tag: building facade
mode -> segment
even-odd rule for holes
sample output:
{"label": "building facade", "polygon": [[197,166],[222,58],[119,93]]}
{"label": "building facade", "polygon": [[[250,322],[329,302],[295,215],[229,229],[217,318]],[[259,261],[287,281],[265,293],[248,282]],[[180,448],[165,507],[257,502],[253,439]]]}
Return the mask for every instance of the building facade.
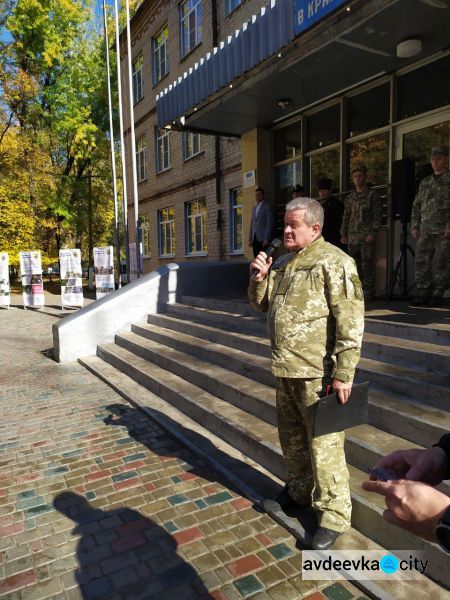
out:
{"label": "building facade", "polygon": [[331,177],[335,193],[345,196],[351,188],[351,169],[355,163],[366,163],[370,184],[377,187],[384,201],[384,224],[377,236],[377,292],[383,293],[398,250],[400,228],[390,198],[392,162],[406,157],[414,160],[417,181],[427,173],[431,146],[450,143],[450,54],[447,46],[450,23],[450,2],[429,0],[273,0],[267,3],[254,0],[198,0],[156,2],[144,1],[132,20],[133,62],[136,67],[135,101],[136,153],[140,157],[139,209],[142,222],[146,273],[166,260],[243,260],[252,256],[246,242],[256,186],[264,187],[280,223],[285,203],[290,199],[293,185],[300,183],[313,198],[317,193],[317,178]]}

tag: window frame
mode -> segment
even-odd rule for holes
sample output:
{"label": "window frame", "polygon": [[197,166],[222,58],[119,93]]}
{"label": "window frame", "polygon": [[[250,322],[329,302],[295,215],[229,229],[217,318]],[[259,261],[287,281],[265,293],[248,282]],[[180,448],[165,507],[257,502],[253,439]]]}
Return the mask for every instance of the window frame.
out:
{"label": "window frame", "polygon": [[[180,4],[180,58],[183,59],[199,45],[202,41],[202,0],[186,0]],[[194,15],[195,27],[194,31],[195,37],[194,43],[191,46],[191,30],[188,28],[192,13]],[[186,6],[188,7],[186,14],[183,14]],[[189,44],[185,43],[189,40]],[[189,6],[191,3],[193,6]]]}
{"label": "window frame", "polygon": [[[186,256],[205,256],[208,254],[207,231],[206,197],[185,202],[185,226],[186,248]],[[194,240],[194,244],[196,244],[196,226],[197,220],[200,220],[201,249],[193,248],[190,247],[190,241],[191,223],[193,223]],[[196,205],[196,209],[195,213],[190,211],[190,207]],[[200,210],[199,211],[200,203],[204,203],[204,211]]]}
{"label": "window frame", "polygon": [[[202,145],[202,135],[199,133],[187,131],[184,131],[182,139],[183,153],[183,160],[186,161],[202,153],[203,152]],[[188,140],[191,139],[192,146],[193,150],[195,146],[195,139],[198,139],[198,150],[188,154]]]}
{"label": "window frame", "polygon": [[[174,205],[157,210],[158,236],[158,256],[161,258],[174,257],[176,252],[175,225],[175,214]],[[167,253],[163,247],[163,227],[164,229],[164,240],[170,239],[170,248],[171,252]],[[173,217],[168,216],[171,209],[173,210]]]}
{"label": "window frame", "polygon": [[[156,150],[155,154],[156,162],[156,170],[157,174],[163,173],[168,170],[172,167],[171,160],[171,147],[170,138],[171,130],[167,129],[160,129],[157,127],[155,127],[155,142]],[[163,161],[161,161],[161,157],[160,152],[160,142],[163,146]],[[164,157],[166,154],[166,142],[167,144],[167,163],[166,165]],[[161,167],[161,162],[164,164]]]}
{"label": "window frame", "polygon": [[[135,154],[136,160],[136,166],[137,182],[140,183],[148,179],[147,164],[147,145],[146,136],[144,135],[136,140]],[[142,142],[143,146],[139,148]],[[143,168],[143,175],[141,172]]]}
{"label": "window frame", "polygon": [[225,17],[227,17],[237,9],[243,2],[243,0],[225,0]]}
{"label": "window frame", "polygon": [[[168,23],[159,30],[159,32],[152,39],[152,78],[154,86],[170,73],[169,58],[169,48],[168,44],[169,36],[169,32]],[[164,47],[166,69],[163,74],[161,68],[161,52]],[[157,44],[157,40],[167,29],[167,34],[165,38],[161,43]]]}
{"label": "window frame", "polygon": [[[143,68],[144,58],[142,53],[133,61],[132,68],[132,80],[133,104],[136,105],[139,101],[143,99],[144,95],[144,87]],[[139,67],[135,68],[137,63],[139,63]],[[140,94],[137,92],[140,91]]]}

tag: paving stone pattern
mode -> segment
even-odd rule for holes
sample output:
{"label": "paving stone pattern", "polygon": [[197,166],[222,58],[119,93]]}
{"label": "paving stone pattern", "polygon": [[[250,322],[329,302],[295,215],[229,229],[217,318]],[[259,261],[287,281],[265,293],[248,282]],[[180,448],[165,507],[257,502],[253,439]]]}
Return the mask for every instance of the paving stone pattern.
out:
{"label": "paving stone pattern", "polygon": [[14,309],[0,311],[0,468],[0,597],[13,600],[66,599],[171,599],[212,598],[216,600],[247,598],[330,600],[360,598],[362,594],[350,584],[302,581],[300,570],[301,553],[295,546],[295,540],[267,516],[258,512],[197,457],[164,432],[148,416],[133,407],[77,363],[58,365],[50,357],[51,325],[62,314],[56,310],[44,312]]}

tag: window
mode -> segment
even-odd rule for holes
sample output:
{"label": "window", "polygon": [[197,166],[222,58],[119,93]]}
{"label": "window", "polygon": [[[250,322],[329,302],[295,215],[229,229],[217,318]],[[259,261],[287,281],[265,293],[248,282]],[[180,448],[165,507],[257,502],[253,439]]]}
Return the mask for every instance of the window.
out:
{"label": "window", "polygon": [[183,132],[183,159],[186,160],[202,152],[201,141],[201,134],[189,132]]}
{"label": "window", "polygon": [[280,162],[300,156],[301,150],[301,123],[297,122],[290,126],[275,131],[274,136],[275,162]]}
{"label": "window", "polygon": [[170,130],[156,128],[156,164],[157,172],[160,173],[170,168],[171,167],[170,154]]}
{"label": "window", "polygon": [[133,100],[135,104],[143,98],[143,88],[144,84],[143,79],[143,57],[142,55],[133,62],[132,73]]}
{"label": "window", "polygon": [[358,164],[363,164],[367,167],[368,173],[368,182],[372,185],[387,185],[389,178],[389,142],[390,138],[389,131],[376,135],[354,142],[348,144],[349,169],[348,174],[350,180],[352,169]]}
{"label": "window", "polygon": [[168,41],[168,26],[166,25],[152,41],[153,51],[153,83],[154,85],[162,79],[166,75],[169,73]]}
{"label": "window", "polygon": [[382,127],[389,124],[390,106],[390,84],[386,83],[353,97],[349,98],[348,103],[348,137],[352,137],[368,131]]}
{"label": "window", "polygon": [[318,197],[318,190],[317,183],[320,178],[330,178],[332,181],[333,191],[339,190],[340,186],[340,149],[330,149],[316,154],[315,154],[309,158],[310,166],[310,197]]}
{"label": "window", "polygon": [[147,179],[147,165],[146,167],[147,159],[147,148],[146,141],[145,137],[141,137],[140,139],[136,141],[136,160],[137,178],[138,183]]}
{"label": "window", "polygon": [[225,0],[225,12],[226,16],[228,15],[236,9],[241,4],[242,0]]}
{"label": "window", "polygon": [[398,120],[403,119],[450,104],[450,87],[448,84],[448,77],[450,66],[450,54],[442,58],[403,75],[398,78],[398,86],[397,90],[398,98]]}
{"label": "window", "polygon": [[315,150],[339,141],[340,139],[340,105],[336,104],[324,110],[311,115],[307,120],[308,124],[307,130],[308,134],[308,150]]}
{"label": "window", "polygon": [[206,199],[202,199],[186,203],[186,246],[188,254],[203,253],[207,253],[207,228],[206,205]]}
{"label": "window", "polygon": [[140,215],[141,239],[143,256],[151,256],[150,243],[150,220],[148,215]]}
{"label": "window", "polygon": [[232,253],[243,253],[243,216],[242,193],[241,188],[230,190],[230,244]]}
{"label": "window", "polygon": [[202,15],[201,0],[187,0],[182,3],[180,8],[181,12],[181,57],[184,57],[200,43],[202,39],[202,27],[201,23]]}
{"label": "window", "polygon": [[169,207],[159,210],[158,211],[158,232],[159,254],[161,257],[168,256],[175,256],[175,226],[174,207]]}

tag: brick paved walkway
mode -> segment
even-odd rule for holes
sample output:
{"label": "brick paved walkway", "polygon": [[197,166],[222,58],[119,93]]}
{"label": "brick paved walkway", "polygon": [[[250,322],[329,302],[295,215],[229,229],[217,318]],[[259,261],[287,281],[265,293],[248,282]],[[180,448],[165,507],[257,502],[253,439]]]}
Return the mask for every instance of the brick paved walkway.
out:
{"label": "brick paved walkway", "polygon": [[192,598],[235,599],[245,597],[287,600],[307,597],[311,600],[360,598],[361,594],[352,585],[301,581],[300,554],[292,537],[268,517],[253,510],[251,503],[230,489],[228,484],[142,414],[78,364],[58,365],[47,356],[52,345],[51,326],[60,313],[56,310],[44,312],[13,309],[0,311],[0,597],[14,599],[126,599],[151,598],[177,600]]}

